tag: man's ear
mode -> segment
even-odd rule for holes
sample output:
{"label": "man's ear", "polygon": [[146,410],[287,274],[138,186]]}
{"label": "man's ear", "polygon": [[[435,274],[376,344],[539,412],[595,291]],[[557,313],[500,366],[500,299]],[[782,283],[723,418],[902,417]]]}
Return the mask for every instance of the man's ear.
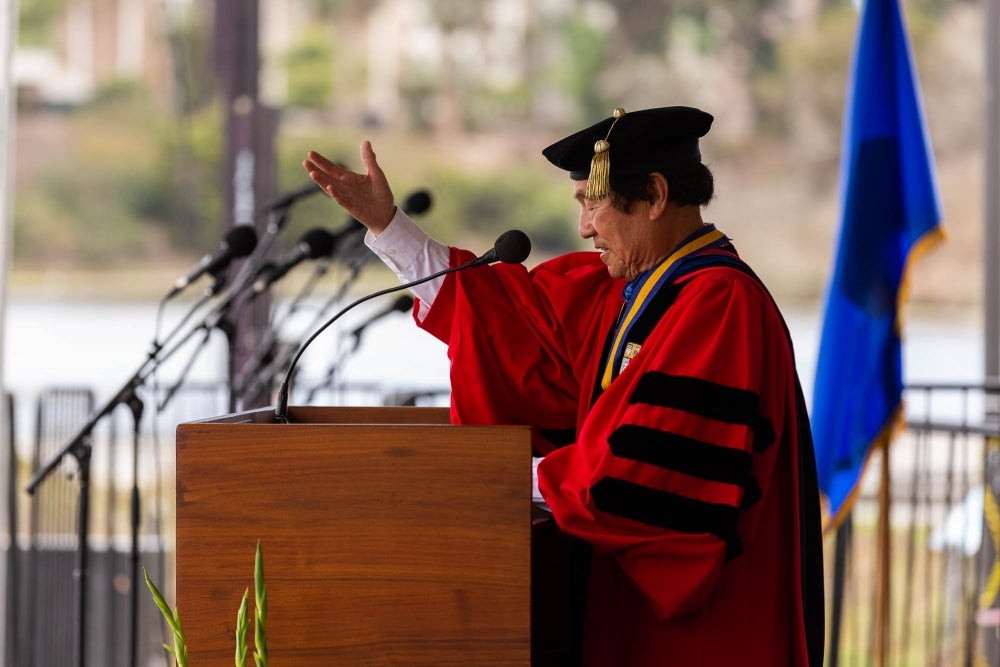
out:
{"label": "man's ear", "polygon": [[650,208],[650,216],[656,218],[662,215],[666,209],[669,196],[669,184],[665,177],[660,172],[652,172],[649,176],[647,187],[648,188]]}

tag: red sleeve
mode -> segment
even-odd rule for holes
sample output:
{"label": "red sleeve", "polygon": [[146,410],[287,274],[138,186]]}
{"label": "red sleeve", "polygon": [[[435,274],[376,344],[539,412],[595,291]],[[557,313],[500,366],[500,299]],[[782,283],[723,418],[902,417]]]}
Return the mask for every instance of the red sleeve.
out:
{"label": "red sleeve", "polygon": [[[522,265],[496,264],[448,274],[426,318],[417,324],[448,344],[448,353],[451,361],[452,415],[454,423],[477,424],[525,424],[545,430],[575,429],[581,392],[591,392],[583,378],[594,354],[599,353],[600,339],[611,324],[621,302],[621,282],[611,279],[596,253],[575,253],[543,263],[529,271]],[[452,248],[451,266],[473,259],[473,254]],[[552,446],[536,440],[536,449],[544,453]]]}
{"label": "red sleeve", "polygon": [[784,423],[790,382],[794,382],[794,364],[781,319],[766,293],[755,281],[734,269],[717,269],[695,273],[643,345],[639,353],[593,405],[576,443],[548,455],[538,468],[540,489],[561,528],[591,543],[598,552],[612,554],[663,618],[683,615],[706,604],[725,561],[739,554],[754,530],[761,493],[766,493],[774,466],[776,432]]}

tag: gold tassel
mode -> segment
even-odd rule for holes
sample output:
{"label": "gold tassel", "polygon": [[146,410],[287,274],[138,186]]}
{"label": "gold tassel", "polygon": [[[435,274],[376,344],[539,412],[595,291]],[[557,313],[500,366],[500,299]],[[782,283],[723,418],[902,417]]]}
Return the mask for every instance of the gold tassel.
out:
{"label": "gold tassel", "polygon": [[610,144],[605,140],[600,140],[595,143],[595,154],[592,159],[585,197],[590,200],[598,200],[607,196],[610,189],[610,158],[609,154]]}
{"label": "gold tassel", "polygon": [[608,196],[610,189],[610,144],[608,140],[617,121],[625,115],[625,110],[621,107],[617,107],[613,113],[614,120],[604,140],[600,140],[595,143],[594,149],[595,153],[592,159],[590,172],[585,194],[585,198],[589,200],[598,200]]}

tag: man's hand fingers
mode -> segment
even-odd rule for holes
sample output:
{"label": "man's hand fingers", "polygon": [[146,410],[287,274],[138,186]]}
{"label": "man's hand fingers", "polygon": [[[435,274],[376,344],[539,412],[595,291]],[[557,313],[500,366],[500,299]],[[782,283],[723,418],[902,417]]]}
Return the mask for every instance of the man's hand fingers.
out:
{"label": "man's hand fingers", "polygon": [[316,151],[308,151],[308,159],[319,169],[325,172],[329,173],[337,171],[344,171],[344,168],[331,161]]}

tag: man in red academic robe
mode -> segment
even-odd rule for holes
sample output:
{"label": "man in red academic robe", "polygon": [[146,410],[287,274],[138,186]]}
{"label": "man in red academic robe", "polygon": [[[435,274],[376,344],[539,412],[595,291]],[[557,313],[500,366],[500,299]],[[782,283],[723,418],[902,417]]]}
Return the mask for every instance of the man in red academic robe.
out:
{"label": "man in red academic robe", "polygon": [[[449,345],[453,419],[457,423],[514,423],[534,426],[538,489],[554,519],[571,565],[567,604],[577,613],[567,653],[548,654],[536,645],[535,664],[635,667],[673,665],[757,665],[768,667],[822,665],[824,630],[821,531],[811,437],[788,331],[772,298],[721,231],[703,221],[701,210],[713,197],[713,175],[701,162],[699,140],[710,128],[712,116],[690,107],[667,107],[615,115],[551,145],[542,152],[551,163],[569,172],[580,208],[579,231],[599,253],[569,253],[533,268],[503,264],[452,273],[414,288],[416,322]],[[366,174],[353,174],[312,151],[304,165],[314,180],[369,229],[366,242],[405,281],[474,259],[471,253],[430,240],[397,206],[369,143],[361,145]]]}

